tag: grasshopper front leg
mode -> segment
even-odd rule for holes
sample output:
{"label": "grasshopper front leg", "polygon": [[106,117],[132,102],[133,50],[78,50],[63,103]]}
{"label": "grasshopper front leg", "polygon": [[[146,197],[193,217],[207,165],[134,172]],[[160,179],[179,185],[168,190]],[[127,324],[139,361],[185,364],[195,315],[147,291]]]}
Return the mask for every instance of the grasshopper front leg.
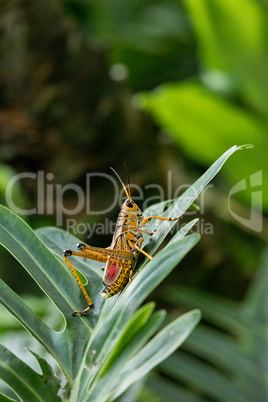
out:
{"label": "grasshopper front leg", "polygon": [[[142,228],[153,219],[169,221],[175,221],[181,218],[181,216],[176,217],[172,218],[166,217],[153,216],[149,216],[149,217],[143,219],[140,225]],[[141,244],[143,240],[138,239],[138,240],[133,246],[134,248],[143,254],[148,258],[151,260],[153,257],[151,256],[142,249],[141,248]],[[149,235],[153,235],[155,232],[155,230],[152,231],[154,232],[149,232],[145,230],[140,228],[139,231],[145,233]]]}
{"label": "grasshopper front leg", "polygon": [[173,218],[167,217],[150,216],[146,218],[141,222],[141,227],[143,227],[149,222],[153,219],[169,221],[173,221],[177,220],[181,218],[181,216],[175,217]]}

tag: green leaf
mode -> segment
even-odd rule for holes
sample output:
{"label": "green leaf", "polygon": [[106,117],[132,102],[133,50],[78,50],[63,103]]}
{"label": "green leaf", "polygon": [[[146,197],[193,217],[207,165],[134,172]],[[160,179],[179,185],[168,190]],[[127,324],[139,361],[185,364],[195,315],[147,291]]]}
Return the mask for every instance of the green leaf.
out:
{"label": "green leaf", "polygon": [[[165,249],[158,253],[156,257],[147,264],[144,268],[123,291],[118,297],[116,302],[108,300],[106,305],[113,304],[113,307],[105,311],[105,307],[93,334],[90,341],[87,356],[87,364],[92,366],[92,354],[94,353],[99,358],[95,361],[94,368],[89,372],[84,372],[83,377],[84,389],[80,395],[82,401],[85,394],[94,379],[95,374],[101,366],[102,362],[106,360],[115,346],[126,323],[134,312],[140,305],[147,296],[171,271],[186,254],[192,249],[199,239],[200,235],[191,235],[166,247]],[[109,314],[105,313],[109,310]]]}
{"label": "green leaf", "polygon": [[0,401],[3,402],[9,402],[13,401],[11,402],[16,402],[16,400],[12,398],[11,398],[8,396],[1,393],[0,394]]}
{"label": "green leaf", "polygon": [[146,305],[141,308],[131,317],[130,322],[128,322],[126,326],[122,331],[117,343],[113,349],[109,357],[106,361],[100,373],[100,376],[103,376],[109,369],[112,365],[117,360],[119,356],[127,346],[128,344],[141,328],[145,325],[149,318],[154,308],[154,302]]}
{"label": "green leaf", "polygon": [[[82,298],[76,282],[72,276],[59,261],[45,246],[28,225],[21,219],[6,208],[0,205],[0,221],[1,243],[12,253],[31,275],[42,289],[51,299],[66,317],[67,326],[63,332],[59,333],[50,329],[23,301],[20,297],[9,288],[4,282],[0,281],[0,301],[20,322],[54,357],[58,361],[61,368],[67,377],[73,379],[80,367],[83,356],[83,351],[92,330],[89,324],[91,320],[83,320],[78,317],[78,320],[73,320],[69,314],[79,305]],[[71,341],[78,336],[79,342]],[[94,321],[94,315],[89,318]]]}
{"label": "green leaf", "polygon": [[264,399],[268,393],[267,373],[268,371],[268,350],[267,346],[268,320],[267,306],[268,304],[268,249],[267,246],[263,253],[260,266],[255,278],[248,291],[244,302],[241,308],[241,317],[247,316],[253,323],[250,327],[251,336],[246,338],[243,346],[247,347],[250,359],[261,369],[262,373],[259,377],[259,380],[264,380],[264,384],[263,388],[259,388],[259,381],[253,377],[251,383],[247,382],[248,390],[253,398],[257,391]]}
{"label": "green leaf", "polygon": [[260,266],[254,281],[250,287],[247,293],[245,301],[243,307],[243,313],[251,316],[254,320],[258,321],[264,325],[264,326],[268,327],[268,316],[267,312],[268,298],[267,286],[268,282],[268,248],[266,248],[263,253]]}
{"label": "green leaf", "polygon": [[[172,270],[185,255],[192,249],[199,239],[199,235],[191,235],[166,247],[165,249],[158,253],[154,259],[147,263],[143,270],[139,274],[135,276],[131,283],[125,288],[118,298],[112,309],[109,309],[109,313],[105,320],[105,328],[103,328],[101,317],[91,342],[90,348],[98,351],[100,346],[103,347],[103,340],[110,346],[111,350],[126,322],[135,310],[150,293]],[[100,358],[104,358],[104,357],[100,351]],[[111,332],[112,326],[115,329]]]}
{"label": "green leaf", "polygon": [[55,378],[54,387],[51,387],[51,382],[47,383],[47,380],[45,376],[40,375],[33,370],[26,364],[20,360],[7,349],[4,346],[0,345],[0,376],[23,401],[42,401],[47,400],[60,401],[60,399],[55,393],[59,388],[59,381],[58,384]]}
{"label": "green leaf", "polygon": [[116,399],[116,402],[136,402],[138,399],[142,389],[143,388],[146,377],[143,378],[130,386],[126,391],[126,392],[121,395],[120,396],[120,397]]}
{"label": "green leaf", "polygon": [[[96,386],[92,385],[91,390],[94,389],[94,395],[98,395],[98,399],[106,398],[116,386],[116,384],[120,383],[121,376],[125,369],[127,363],[146,343],[155,333],[156,331],[162,323],[166,312],[160,311],[149,317],[149,319],[142,325],[139,324],[140,329],[136,333],[135,338],[133,335],[131,339],[124,339],[124,334],[122,337],[123,342],[123,347],[121,346],[119,338],[115,350],[118,349],[117,345],[119,345],[122,350],[116,361],[114,358],[114,351],[111,351],[111,355],[114,361],[113,364],[113,369],[103,376],[103,372],[101,372],[101,379],[97,384],[95,379]],[[131,320],[124,331],[127,336],[128,329],[134,325],[142,314],[144,316],[143,307],[135,315],[134,320]],[[89,391],[88,395],[85,399],[89,398]]]}
{"label": "green leaf", "polygon": [[219,96],[210,92],[197,83],[192,81],[181,84],[169,84],[163,85],[152,92],[139,95],[140,103],[146,110],[150,111],[160,125],[169,132],[179,146],[181,146],[192,158],[200,163],[207,164],[212,162],[225,149],[234,143],[250,143],[257,146],[265,143],[266,135],[265,137],[266,126],[257,118],[225,100]]}
{"label": "green leaf", "polygon": [[125,309],[131,309],[136,305],[138,306],[145,298],[172,270],[198,242],[200,238],[200,234],[194,234],[167,245],[164,250],[162,250],[150,261],[146,265],[143,269],[133,280],[120,296],[119,301],[125,306]]}
{"label": "green leaf", "polygon": [[60,388],[60,383],[61,383],[60,379],[56,376],[53,370],[46,360],[42,358],[36,353],[30,350],[28,351],[35,357],[38,362],[41,369],[46,386],[50,388],[51,393],[56,395],[58,392]]}
{"label": "green leaf", "polygon": [[[234,143],[243,143],[254,144],[254,149],[248,154],[242,153],[231,160],[225,168],[223,174],[227,175],[230,183],[234,184],[257,171],[268,170],[268,164],[266,156],[266,150],[268,146],[267,127],[263,120],[254,115],[206,89],[196,82],[186,82],[182,84],[166,84],[151,92],[139,95],[140,103],[145,110],[151,113],[157,123],[173,138],[179,149],[183,150],[196,163],[206,166],[210,165],[218,155]],[[241,191],[237,194],[244,198],[248,196],[246,191]],[[268,207],[268,197],[264,194],[265,207]],[[262,200],[258,199],[258,206],[262,208]],[[241,166],[243,166],[243,174],[241,178]]]}
{"label": "green leaf", "polygon": [[165,362],[161,363],[160,368],[165,374],[171,376],[176,381],[182,381],[192,385],[198,391],[204,392],[206,394],[210,397],[223,402],[225,401],[248,402],[248,400],[244,394],[225,376],[210,366],[194,358],[181,353],[177,356],[170,356]]}
{"label": "green leaf", "polygon": [[158,334],[132,359],[128,363],[121,378],[120,385],[117,389],[115,397],[119,395],[130,385],[144,376],[154,367],[162,361],[179,347],[197,324],[201,316],[200,312],[196,310],[185,314],[177,319],[167,326]]}
{"label": "green leaf", "polygon": [[[90,396],[94,400],[106,400],[121,393],[176,349],[198,322],[199,312],[192,312],[171,323],[152,339],[150,340],[163,321],[164,313],[160,312],[151,315],[153,306],[149,304],[136,311],[151,291],[157,287],[160,283],[195,245],[201,237],[197,234],[185,236],[196,220],[186,225],[173,240],[150,261],[141,270],[121,293],[103,303],[98,303],[101,278],[98,264],[85,264],[83,260],[74,259],[74,264],[90,281],[86,286],[90,291],[90,295],[97,306],[88,317],[69,317],[71,312],[86,301],[70,271],[61,259],[62,249],[75,247],[76,238],[57,229],[48,228],[37,231],[38,235],[18,217],[4,207],[0,207],[0,241],[14,256],[35,280],[46,295],[50,297],[66,320],[66,326],[62,332],[56,332],[47,326],[30,307],[4,283],[0,281],[0,301],[19,321],[54,357],[68,380],[67,388],[70,393],[70,400],[88,401]],[[166,208],[163,215],[172,217],[181,215],[193,202],[203,188],[215,175],[231,154],[240,148],[235,146],[222,155],[208,170],[178,201],[165,203],[157,207]],[[147,242],[147,248],[153,253],[174,225],[174,222],[160,222],[157,233]],[[46,362],[36,356],[43,371],[43,376],[37,375],[45,380],[46,384],[50,384],[50,389],[55,393],[58,384]],[[33,375],[29,380],[29,388],[34,380]],[[142,259],[138,264],[138,272],[142,264]],[[8,377],[8,381],[12,381],[12,377]]]}
{"label": "green leaf", "polygon": [[239,346],[236,340],[229,335],[223,333],[217,330],[214,330],[203,325],[201,325],[192,333],[190,338],[186,341],[185,346],[186,350],[203,359],[210,362],[221,370],[232,373],[234,375],[242,381],[246,379],[246,381],[255,381],[258,385],[258,389],[265,388],[266,381],[264,373],[259,366],[250,359]]}
{"label": "green leaf", "polygon": [[200,219],[196,218],[184,225],[182,227],[173,237],[170,241],[169,244],[171,244],[176,241],[180,240],[186,236],[186,235],[198,221]]}
{"label": "green leaf", "polygon": [[176,401],[185,402],[201,402],[200,397],[194,394],[194,393],[179,385],[179,383],[175,383],[159,375],[155,375],[154,373],[150,375],[148,380],[146,383],[146,388],[148,387],[152,389],[154,393],[156,393],[159,397],[161,402],[172,402]]}
{"label": "green leaf", "polygon": [[45,246],[28,225],[21,219],[5,207],[0,206],[0,216],[1,244],[8,249],[30,274],[45,293],[52,299],[62,313],[66,315],[73,311],[73,304],[72,299],[77,299],[76,284],[72,279],[71,273],[68,272],[58,260]]}
{"label": "green leaf", "polygon": [[[174,287],[170,287],[163,292],[163,297],[172,302],[176,305],[181,304],[187,305],[189,309],[197,306],[201,309],[203,316],[208,320],[218,325],[218,327],[224,330],[230,331],[232,334],[241,336],[242,333],[245,336],[251,332],[258,334],[264,333],[265,326],[256,320],[253,319],[250,315],[245,313],[241,314],[241,308],[236,302],[211,294],[207,292],[180,286],[178,291],[176,292]],[[212,304],[214,308],[211,308]]]}
{"label": "green leaf", "polygon": [[[184,347],[187,352],[201,358],[203,362],[209,362],[222,373],[226,373],[224,381],[229,381],[229,377],[235,379],[234,383],[240,395],[246,395],[248,400],[264,401],[267,394],[267,332],[266,311],[267,303],[265,303],[267,296],[267,249],[263,256],[262,266],[242,303],[232,302],[208,293],[182,288],[175,293],[172,288],[167,290],[169,302],[173,301],[174,306],[181,304],[191,307],[200,306],[205,320],[210,326],[199,326],[189,339],[185,342]],[[177,379],[185,380],[193,387],[199,387],[193,373],[194,367],[185,370],[177,371]],[[200,360],[188,360],[189,366],[196,366],[196,371],[200,370],[208,379],[203,378],[203,383],[209,383],[212,374],[206,370],[206,363],[201,370]],[[222,393],[221,388],[215,380],[213,392]],[[181,362],[185,356],[178,351],[177,359]],[[229,399],[223,392],[223,400]],[[185,376],[187,370],[190,372],[186,380]],[[224,332],[215,329],[217,328],[224,329]]]}
{"label": "green leaf", "polygon": [[[235,151],[249,147],[249,146],[234,146],[227,151],[217,160],[210,167],[195,183],[182,194],[183,195],[167,209],[165,211],[161,216],[172,217],[183,216],[184,213],[195,200],[204,188],[213,178],[218,172],[226,161]],[[156,231],[147,242],[147,244],[145,240],[145,245],[143,248],[151,255],[152,255],[176,223],[176,221],[172,222],[166,221],[155,221],[152,223],[153,219],[148,226],[149,230],[155,229]],[[159,204],[163,207],[165,204]]]}
{"label": "green leaf", "polygon": [[239,0],[235,1],[229,0],[205,0],[201,1],[189,0],[184,0],[184,4],[189,12],[192,22],[196,31],[197,39],[203,64],[208,68],[220,71],[227,73],[239,88],[239,92],[246,98],[250,105],[267,115],[268,105],[267,97],[268,87],[268,76],[267,69],[262,67],[267,65],[267,37],[266,32],[267,20],[267,16],[262,7],[258,2],[251,0]]}

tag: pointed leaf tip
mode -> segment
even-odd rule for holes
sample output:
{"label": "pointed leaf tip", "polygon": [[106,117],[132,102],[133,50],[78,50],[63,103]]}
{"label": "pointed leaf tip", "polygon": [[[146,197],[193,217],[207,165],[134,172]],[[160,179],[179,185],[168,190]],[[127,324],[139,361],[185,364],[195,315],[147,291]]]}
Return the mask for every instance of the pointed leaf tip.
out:
{"label": "pointed leaf tip", "polygon": [[252,144],[243,144],[245,145],[237,146],[237,150],[241,150],[254,148],[254,145]]}

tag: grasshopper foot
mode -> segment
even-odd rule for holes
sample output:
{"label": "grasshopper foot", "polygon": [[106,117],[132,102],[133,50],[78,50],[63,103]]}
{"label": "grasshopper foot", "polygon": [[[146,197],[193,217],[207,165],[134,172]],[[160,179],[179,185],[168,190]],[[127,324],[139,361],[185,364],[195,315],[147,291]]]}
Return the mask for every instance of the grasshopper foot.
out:
{"label": "grasshopper foot", "polygon": [[75,316],[78,315],[83,316],[87,315],[87,314],[90,310],[94,308],[94,307],[93,303],[92,305],[89,305],[85,310],[81,311],[73,311],[75,312],[71,313],[71,316]]}

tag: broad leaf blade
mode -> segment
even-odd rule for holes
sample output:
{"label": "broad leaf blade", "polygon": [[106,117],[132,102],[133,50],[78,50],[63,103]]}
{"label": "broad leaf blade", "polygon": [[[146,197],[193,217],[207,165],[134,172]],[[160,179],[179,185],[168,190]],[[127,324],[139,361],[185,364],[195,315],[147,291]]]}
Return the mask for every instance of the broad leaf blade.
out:
{"label": "broad leaf blade", "polygon": [[28,225],[20,218],[5,207],[0,206],[0,240],[2,245],[7,248],[29,273],[34,279],[43,291],[49,296],[64,315],[69,315],[75,306],[75,302],[79,303],[77,288],[75,280],[73,280],[71,275],[58,260],[44,245]]}
{"label": "broad leaf blade", "polygon": [[203,392],[211,398],[224,402],[225,401],[248,402],[248,400],[245,395],[241,392],[231,380],[210,366],[194,358],[182,353],[178,353],[178,355],[172,355],[165,361],[159,367],[161,371],[170,376],[176,381],[182,381],[189,384],[200,392]]}
{"label": "broad leaf blade", "polygon": [[115,396],[118,396],[134,382],[138,380],[148,373],[153,368],[175,351],[184,341],[189,335],[200,320],[201,315],[199,311],[196,310],[185,314],[174,321],[166,327],[149,342],[127,365],[121,378],[121,384],[117,390]]}
{"label": "broad leaf blade", "polygon": [[52,335],[53,331],[41,320],[39,316],[35,314],[27,304],[0,279],[0,300],[2,305],[16,318],[44,347],[49,350],[54,354],[55,351],[52,344]]}
{"label": "broad leaf blade", "polygon": [[[58,362],[63,371],[68,378],[74,378],[80,367],[83,356],[85,346],[88,342],[92,330],[90,326],[90,320],[94,320],[94,315],[87,320],[77,317],[76,321],[69,314],[80,305],[83,297],[77,284],[71,273],[61,264],[56,256],[52,254],[26,223],[6,208],[0,205],[0,236],[1,242],[14,256],[30,274],[41,288],[51,299],[59,309],[66,317],[67,325],[66,329],[60,333],[53,331],[44,324],[39,318],[8,286],[1,282],[1,288],[0,301],[21,323],[55,358]],[[79,342],[72,342],[75,337],[79,337]]]}
{"label": "broad leaf blade", "polygon": [[121,304],[123,304],[125,309],[131,309],[140,304],[158,285],[197,243],[200,238],[200,234],[194,234],[185,237],[182,239],[167,245],[164,250],[161,250],[152,260],[148,262],[144,268],[134,279],[124,291],[119,299]]}
{"label": "broad leaf blade", "polygon": [[29,351],[36,359],[37,360],[42,372],[42,375],[46,384],[46,386],[50,388],[51,393],[57,395],[58,392],[60,388],[60,383],[61,383],[60,379],[56,376],[52,368],[45,359],[41,358],[38,354],[30,350]]}
{"label": "broad leaf blade", "polygon": [[1,377],[23,401],[38,401],[42,402],[46,400],[60,401],[60,398],[55,394],[56,388],[59,388],[59,382],[57,387],[50,388],[50,384],[47,384],[45,378],[34,371],[26,364],[19,359],[8,350],[4,346],[0,345],[0,373]]}
{"label": "broad leaf blade", "polygon": [[240,383],[244,379],[248,383],[251,381],[255,381],[258,385],[257,390],[264,389],[266,382],[264,370],[262,371],[260,367],[252,361],[252,360],[244,351],[237,340],[233,339],[230,335],[224,334],[220,331],[199,325],[197,329],[191,335],[184,345],[186,351],[190,351],[194,355],[204,359],[220,369],[232,373],[238,378],[240,378]]}
{"label": "broad leaf blade", "polygon": [[150,303],[137,310],[126,325],[124,329],[122,330],[121,335],[113,349],[112,352],[102,368],[100,375],[103,376],[116,361],[120,355],[135,336],[139,331],[147,322],[154,308],[154,303]]}
{"label": "broad leaf blade", "polygon": [[178,304],[184,304],[190,308],[194,308],[197,306],[200,308],[205,319],[222,329],[226,330],[235,335],[242,336],[240,335],[246,336],[250,333],[261,334],[265,333],[265,326],[258,321],[253,319],[249,314],[244,313],[242,314],[240,306],[236,302],[213,295],[207,292],[180,286],[177,293],[175,287],[171,286],[163,292],[163,297],[177,305]]}
{"label": "broad leaf blade", "polygon": [[[204,188],[213,178],[218,172],[229,157],[236,151],[246,146],[237,147],[239,146],[234,146],[226,151],[217,161],[213,163],[207,171],[188,189],[185,192],[182,196],[163,213],[163,216],[172,218],[178,216],[182,216],[185,212],[195,200]],[[164,221],[153,221],[153,224],[147,226],[151,229],[151,228],[156,229],[155,233],[148,241],[145,247],[146,252],[152,255],[176,223],[176,221],[172,222]]]}
{"label": "broad leaf blade", "polygon": [[[96,381],[103,372],[101,366],[100,370],[93,373],[94,367],[91,368],[92,375],[88,376],[86,370],[83,374],[83,380],[80,382],[84,384],[80,390],[80,395],[78,399],[82,399],[83,394],[86,401],[89,397],[89,395],[94,389],[94,393],[101,395],[105,395],[109,394],[110,390],[114,388],[118,381],[120,381],[120,374],[124,369],[124,364],[138,352],[155,333],[163,322],[166,315],[165,311],[161,310],[151,315],[145,324],[144,324],[132,338],[128,340],[127,345],[123,338],[123,346],[120,342],[121,338],[124,337],[124,333],[128,332],[129,326],[132,326],[134,322],[131,318],[125,328],[122,336],[118,339],[117,343],[110,352],[110,355],[113,359],[113,367],[101,382]],[[115,361],[114,357],[114,350],[121,349],[121,353]],[[134,320],[140,316],[140,310],[134,315]],[[92,383],[94,379],[94,385]],[[88,386],[84,386],[85,383]],[[139,309],[142,311],[143,308]],[[110,358],[109,356],[107,362]]]}
{"label": "broad leaf blade", "polygon": [[84,399],[92,399],[91,393],[98,395],[98,399],[105,399],[121,380],[121,375],[127,362],[138,352],[155,333],[163,321],[165,316],[165,311],[159,311],[149,317],[148,316],[151,312],[155,304],[149,303],[139,309],[129,321],[122,332],[122,334],[103,367],[98,373],[98,376],[94,378],[94,382],[88,390]]}
{"label": "broad leaf blade", "polygon": [[177,383],[171,381],[159,375],[151,374],[146,384],[146,388],[152,388],[152,390],[159,398],[160,396],[160,401],[171,402],[177,401],[182,402],[200,402],[202,401],[199,396],[195,395],[191,390],[187,390],[185,387],[181,386]]}
{"label": "broad leaf blade", "polygon": [[0,394],[0,401],[3,402],[16,402],[16,400],[12,398],[11,398],[8,396],[1,393]]}
{"label": "broad leaf blade", "polygon": [[106,359],[108,350],[111,350],[116,342],[125,323],[148,295],[172,270],[181,260],[195,245],[199,241],[200,235],[191,235],[166,247],[165,249],[158,253],[156,257],[146,265],[144,269],[139,273],[121,294],[105,319],[105,327],[104,324],[104,318],[99,321],[90,346],[90,350],[95,350],[100,351],[99,359]]}
{"label": "broad leaf blade", "polygon": [[117,341],[126,322],[147,296],[172,270],[178,263],[194,246],[199,241],[200,235],[191,235],[168,246],[163,250],[151,261],[144,268],[134,279],[122,293],[117,300],[109,312],[109,315],[100,318],[90,343],[87,358],[87,364],[92,364],[92,354],[95,350],[98,358],[94,367],[84,380],[85,384],[90,384],[102,361],[105,361],[113,349]]}
{"label": "broad leaf blade", "polygon": [[267,69],[262,67],[267,64],[267,40],[265,27],[267,26],[266,15],[260,2],[249,0],[241,0],[233,1],[217,0],[212,3],[208,0],[204,0],[200,2],[192,0],[183,0],[189,12],[193,24],[197,33],[197,40],[199,45],[200,55],[204,64],[213,71],[226,73],[228,79],[234,79],[244,97],[254,108],[267,115],[268,102],[267,100],[268,80]]}

